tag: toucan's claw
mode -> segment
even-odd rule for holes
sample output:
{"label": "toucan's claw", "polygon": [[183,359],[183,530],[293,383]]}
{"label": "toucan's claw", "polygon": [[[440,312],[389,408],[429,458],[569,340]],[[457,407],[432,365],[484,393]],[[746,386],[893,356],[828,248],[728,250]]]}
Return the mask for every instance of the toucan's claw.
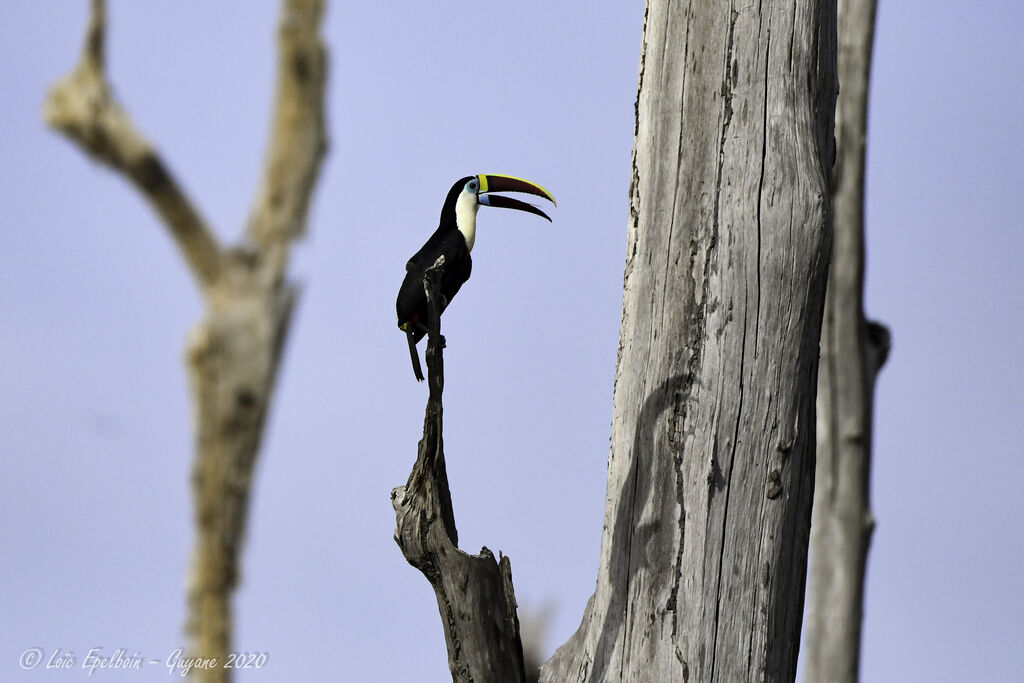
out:
{"label": "toucan's claw", "polygon": [[406,332],[414,374],[418,382],[419,381],[424,381],[424,377],[422,371],[421,366],[416,347],[416,343],[414,333],[410,328]]}

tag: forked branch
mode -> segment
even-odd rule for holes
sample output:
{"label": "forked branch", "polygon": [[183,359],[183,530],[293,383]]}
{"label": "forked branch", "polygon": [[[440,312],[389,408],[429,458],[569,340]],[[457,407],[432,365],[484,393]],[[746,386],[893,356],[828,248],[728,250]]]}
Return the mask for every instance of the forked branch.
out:
{"label": "forked branch", "polygon": [[290,243],[303,234],[308,208],[327,143],[323,107],[326,76],[326,51],[319,32],[325,0],[283,0],[279,32],[277,90],[264,177],[241,245],[224,250],[150,143],[137,131],[113,94],[104,69],[105,2],[93,0],[84,46],[78,65],[49,92],[43,113],[49,124],[79,144],[89,154],[131,180],[155,208],[168,227],[195,276],[206,302],[206,315],[190,337],[187,354],[196,420],[196,454],[193,479],[197,541],[188,583],[188,613],[189,657],[212,665],[192,671],[196,679],[220,683],[230,678],[226,655],[232,651],[233,626],[231,602],[238,579],[254,467],[298,288],[286,279]]}
{"label": "forked branch", "polygon": [[288,242],[302,235],[312,192],[327,145],[323,103],[326,74],[326,50],[318,32],[324,10],[324,0],[284,0],[279,28],[276,96],[272,127],[266,154],[263,179],[249,221],[248,238],[270,256],[285,256]]}
{"label": "forked branch", "polygon": [[423,437],[419,443],[417,458],[406,485],[392,490],[392,503],[396,512],[395,538],[408,562],[422,572],[434,589],[443,625],[453,681],[480,681],[520,683],[526,679],[509,558],[502,555],[498,563],[486,547],[474,557],[458,549],[455,524],[444,459],[442,431],[443,351],[445,343],[440,333],[440,286],[445,260],[442,256],[425,274],[424,282],[429,308],[427,362],[429,393],[425,414]]}
{"label": "forked branch", "polygon": [[79,62],[70,73],[52,87],[44,103],[44,118],[49,125],[72,139],[88,154],[128,178],[152,205],[167,226],[195,276],[201,289],[207,291],[221,274],[224,257],[215,235],[176,181],[155,149],[135,127],[113,93],[105,72],[105,0],[92,0],[89,21]]}

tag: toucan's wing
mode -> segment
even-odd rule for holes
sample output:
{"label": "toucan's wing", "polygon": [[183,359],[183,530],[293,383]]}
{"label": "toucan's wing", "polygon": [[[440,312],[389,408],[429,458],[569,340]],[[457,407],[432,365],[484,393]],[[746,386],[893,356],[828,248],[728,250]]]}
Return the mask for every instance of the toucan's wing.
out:
{"label": "toucan's wing", "polygon": [[465,258],[459,259],[456,262],[449,265],[445,272],[445,278],[442,287],[442,292],[444,299],[442,302],[442,310],[451,302],[462,286],[470,277],[472,269],[472,261],[467,251]]}
{"label": "toucan's wing", "polygon": [[427,240],[406,264],[406,271],[410,270],[418,266],[425,269],[430,267],[439,254],[444,253],[444,250],[451,248],[446,243],[457,236],[461,238],[462,234],[459,230],[451,228],[445,229],[438,227]]}
{"label": "toucan's wing", "polygon": [[444,255],[446,259],[440,291],[441,297],[440,305],[442,313],[471,273],[471,259],[462,234],[457,229],[436,233],[406,264],[406,272],[396,300],[396,311],[399,328],[413,330],[415,336],[412,340],[417,341],[425,334],[428,317],[428,309],[423,280],[425,271],[435,263],[440,255]]}
{"label": "toucan's wing", "polygon": [[[468,254],[462,234],[457,229],[435,233],[406,264],[406,275],[400,288],[399,301],[404,303],[399,306],[399,316],[404,322],[414,311],[426,306],[422,280],[424,272],[433,265],[441,254],[448,254],[448,262],[445,266],[444,280],[448,280],[464,268],[462,261],[468,259]],[[451,296],[445,292],[447,298],[450,302]]]}

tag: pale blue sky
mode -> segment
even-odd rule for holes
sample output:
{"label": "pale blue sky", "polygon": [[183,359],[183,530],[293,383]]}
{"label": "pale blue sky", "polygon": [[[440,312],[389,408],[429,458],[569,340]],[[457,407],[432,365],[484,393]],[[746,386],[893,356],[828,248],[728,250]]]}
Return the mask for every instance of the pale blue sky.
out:
{"label": "pale blue sky", "polygon": [[[596,580],[617,338],[642,2],[492,3],[334,3],[325,28],[331,54],[329,104],[330,152],[292,272],[304,285],[257,476],[237,614],[237,649],[270,652],[269,669],[237,680],[450,680],[436,602],[424,577],[406,564],[393,540],[389,489],[404,482],[415,455],[426,389],[412,380],[404,339],[394,327],[393,303],[405,261],[433,229],[444,193],[457,177],[486,170],[525,176],[550,188],[560,202],[552,225],[524,214],[481,210],[473,276],[446,317],[446,453],[462,547],[510,554],[520,605],[555,607],[548,646],[561,644],[575,628]],[[1017,2],[937,3],[881,2],[869,145],[868,313],[893,327],[894,352],[879,382],[873,492],[878,525],[870,560],[863,671],[865,681],[1017,681],[1024,671],[1024,594],[1020,493],[1024,488],[1020,426],[1024,373],[1017,349],[1024,328],[1021,215],[1024,7]],[[134,190],[42,126],[39,109],[46,90],[76,59],[85,17],[85,1],[0,4],[0,194],[6,226],[0,233],[0,628],[0,679],[80,680],[82,671],[21,673],[17,655],[31,646],[84,653],[96,645],[162,659],[182,643],[183,585],[192,538],[190,498],[191,424],[182,348],[202,306],[173,244]],[[111,1],[109,65],[118,95],[225,240],[239,235],[258,179],[271,97],[276,2]],[[121,680],[129,674],[111,671],[95,680]]]}

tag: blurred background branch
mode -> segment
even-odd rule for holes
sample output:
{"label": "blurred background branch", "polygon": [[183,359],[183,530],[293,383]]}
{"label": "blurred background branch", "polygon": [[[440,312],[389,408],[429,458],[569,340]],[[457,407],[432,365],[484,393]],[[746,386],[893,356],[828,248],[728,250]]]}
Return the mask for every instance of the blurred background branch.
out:
{"label": "blurred background branch", "polygon": [[201,681],[226,681],[231,672],[223,667],[232,648],[232,597],[239,578],[239,554],[245,533],[253,471],[298,290],[286,277],[291,243],[304,233],[307,211],[326,148],[324,108],[326,53],[319,31],[325,4],[320,0],[284,0],[279,23],[277,92],[264,176],[243,242],[226,252],[149,142],[138,132],[112,93],[105,71],[105,2],[93,0],[80,62],[71,73],[52,88],[44,108],[45,119],[90,154],[130,180],[152,204],[178,244],[204,295],[206,313],[189,338],[187,354],[195,414],[194,511],[197,535],[188,585],[187,632],[190,638],[190,656],[218,662],[216,666],[192,670]]}
{"label": "blurred background branch", "polygon": [[865,228],[864,221],[868,98],[877,0],[838,0],[838,69],[840,85],[836,111],[837,154],[833,170],[832,199],[833,245],[821,335],[818,379],[815,489],[812,519],[806,619],[805,680],[809,683],[855,683],[858,679],[867,555],[875,521],[869,504],[875,379],[889,352],[890,336],[886,327],[864,319]]}

